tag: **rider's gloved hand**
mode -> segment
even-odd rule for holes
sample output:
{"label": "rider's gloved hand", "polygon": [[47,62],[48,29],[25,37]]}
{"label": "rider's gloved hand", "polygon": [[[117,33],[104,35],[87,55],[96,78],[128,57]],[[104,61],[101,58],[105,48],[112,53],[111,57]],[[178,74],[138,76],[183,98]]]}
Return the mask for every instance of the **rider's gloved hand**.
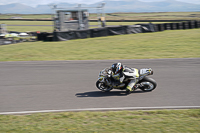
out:
{"label": "rider's gloved hand", "polygon": [[110,76],[111,78],[112,71],[110,69],[107,73],[109,78]]}

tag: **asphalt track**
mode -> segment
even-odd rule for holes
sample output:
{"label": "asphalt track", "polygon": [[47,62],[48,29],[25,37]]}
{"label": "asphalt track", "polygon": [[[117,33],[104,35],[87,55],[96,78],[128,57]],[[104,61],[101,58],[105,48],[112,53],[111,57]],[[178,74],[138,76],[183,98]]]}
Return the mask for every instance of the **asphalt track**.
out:
{"label": "asphalt track", "polygon": [[[188,108],[193,107],[200,108],[200,58],[192,58],[188,59],[159,59],[125,60],[110,60],[88,61],[33,61],[11,62],[0,62],[0,114],[5,114],[9,112],[17,112],[28,111],[37,112],[70,111],[86,110],[127,109],[174,108]],[[124,91],[118,90],[113,90],[109,93],[103,93],[96,88],[95,84],[100,70],[118,61],[130,67],[143,68],[151,67],[154,71],[154,75],[150,76],[157,81],[158,85],[154,91],[150,92],[143,92],[139,90],[128,95],[126,95]]]}

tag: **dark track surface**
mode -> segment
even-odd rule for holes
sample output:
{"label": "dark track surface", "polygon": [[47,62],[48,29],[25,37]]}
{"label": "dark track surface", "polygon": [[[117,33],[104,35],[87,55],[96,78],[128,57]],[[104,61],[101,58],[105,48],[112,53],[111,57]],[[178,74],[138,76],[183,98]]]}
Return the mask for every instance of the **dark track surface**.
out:
{"label": "dark track surface", "polygon": [[99,71],[104,68],[110,66],[118,60],[101,61],[45,61],[11,62],[0,62],[0,113],[5,112],[30,111],[45,110],[79,109],[88,108],[106,108],[129,107],[147,107],[170,106],[200,106],[200,89],[199,85],[200,81],[200,58],[194,59],[165,59],[123,60],[119,60],[127,66],[139,68],[151,67],[154,71],[154,75],[152,77],[157,81],[158,85],[154,91],[145,93],[138,90],[130,95],[125,95],[124,91],[117,90],[113,90],[109,93],[104,93],[98,90],[95,85]]}

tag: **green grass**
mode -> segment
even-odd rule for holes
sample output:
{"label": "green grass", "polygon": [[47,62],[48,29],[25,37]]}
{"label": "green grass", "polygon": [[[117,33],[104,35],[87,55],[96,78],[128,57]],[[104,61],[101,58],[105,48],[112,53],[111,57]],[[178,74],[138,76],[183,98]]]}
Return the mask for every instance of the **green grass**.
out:
{"label": "green grass", "polygon": [[[106,19],[109,20],[200,20],[200,12],[150,12],[148,13],[107,13],[106,15]],[[96,17],[96,15],[95,14],[91,14],[90,17],[90,19],[95,19]]]}
{"label": "green grass", "polygon": [[[200,20],[200,12],[151,12],[147,13],[148,12],[144,13],[107,13],[106,16],[106,20]],[[90,19],[96,19],[97,17],[97,15],[95,14],[91,14],[90,17]]]}
{"label": "green grass", "polygon": [[[191,30],[181,30],[147,33],[124,35],[83,39],[65,41],[63,42],[29,42],[7,45],[0,45],[0,61],[20,61],[43,60],[95,60],[118,59],[139,59],[162,58],[200,58],[200,29],[193,29]],[[143,133],[149,132],[150,133],[174,133],[172,132],[181,133],[196,133],[200,132],[200,109],[191,109],[189,110],[167,110],[145,111],[119,111],[97,112],[75,112],[53,113],[42,113],[26,115],[0,115],[0,132],[5,133],[33,133],[37,132],[46,133],[64,132],[77,133],[99,133],[97,132],[106,133],[128,133],[132,132]],[[47,30],[51,31],[50,27],[20,27],[8,26],[9,30],[22,31],[36,31]],[[11,24],[15,22],[15,24],[51,25],[48,22],[28,22],[28,23],[13,21],[8,23]],[[128,23],[112,23],[112,25],[131,25]]]}
{"label": "green grass", "polygon": [[53,32],[53,27],[51,26],[7,26],[7,30],[10,31],[26,32],[38,32],[36,31],[45,32]]}
{"label": "green grass", "polygon": [[49,14],[1,14],[0,17],[0,19],[8,19],[12,17],[19,17],[29,19],[29,18],[34,19],[43,19],[46,18],[44,19],[49,18],[53,17]]}
{"label": "green grass", "polygon": [[0,20],[0,23],[4,23],[8,25],[51,25],[54,23],[51,21],[18,21],[14,20],[13,22],[13,20],[7,21],[9,20],[3,21],[5,20]]}
{"label": "green grass", "polygon": [[[146,13],[142,12],[144,13],[107,13],[106,15],[106,19],[109,20],[123,20],[121,19],[129,20],[127,19],[136,20],[154,20],[152,19],[161,20],[171,20],[169,19],[176,20],[182,20],[180,19],[189,20],[200,20],[200,12],[152,12]],[[21,17],[27,19],[25,18],[36,19],[51,19],[52,16],[49,14],[1,14],[0,17],[0,19],[8,19],[12,17]],[[89,17],[89,19],[97,19],[97,14],[91,13]]]}
{"label": "green grass", "polygon": [[42,113],[27,115],[0,115],[0,132],[5,133],[10,133],[8,132],[17,133],[33,133],[37,132],[46,133],[53,133],[57,132],[62,133],[66,132],[75,133],[128,133],[132,132],[143,133],[170,133],[174,132],[179,133],[196,133],[200,132],[200,109],[190,109],[186,110],[166,110],[144,111],[118,111],[96,112],[75,112],[53,113]]}
{"label": "green grass", "polygon": [[35,32],[36,31],[47,32],[51,32],[53,31],[53,27],[51,26],[8,26],[11,25],[53,25],[53,22],[51,21],[8,21],[0,20],[0,24],[3,23],[7,25],[7,30],[10,31],[26,32],[31,31]]}
{"label": "green grass", "polygon": [[123,35],[119,35],[113,36],[82,39],[73,40],[57,42],[27,42],[15,44],[7,45],[0,45],[0,61],[21,61],[44,60],[98,60],[121,59],[141,59],[164,58],[200,58],[200,29],[192,29],[190,30],[181,30],[167,31],[150,33],[146,33]]}

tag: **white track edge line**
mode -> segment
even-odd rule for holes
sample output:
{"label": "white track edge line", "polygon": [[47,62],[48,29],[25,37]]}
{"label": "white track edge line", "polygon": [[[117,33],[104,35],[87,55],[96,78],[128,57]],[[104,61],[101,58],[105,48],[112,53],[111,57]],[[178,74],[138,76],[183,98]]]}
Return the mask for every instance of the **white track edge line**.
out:
{"label": "white track edge line", "polygon": [[185,60],[190,59],[200,59],[200,58],[196,57],[198,58],[164,58],[150,59],[145,58],[147,59],[115,59],[101,60],[42,60],[28,61],[0,61],[0,63],[6,63],[4,62],[13,63],[11,62],[16,63],[14,62],[19,63],[24,63],[22,62],[27,63],[32,63],[47,62],[88,62],[86,61],[92,62],[107,61],[119,61],[119,60],[123,61],[127,61],[131,60],[129,61],[133,60],[131,61],[137,60],[135,61],[140,60],[172,60],[176,59],[175,60],[179,59],[183,60],[181,59]]}
{"label": "white track edge line", "polygon": [[27,111],[11,112],[0,112],[0,115],[4,115],[19,114],[25,114],[40,113],[44,113],[59,112],[72,112],[87,111],[104,111],[125,110],[147,110],[162,109],[195,109],[200,108],[200,106],[162,106],[158,107],[127,107],[111,108],[92,108],[76,109],[72,109],[56,110],[47,110],[31,111]]}

